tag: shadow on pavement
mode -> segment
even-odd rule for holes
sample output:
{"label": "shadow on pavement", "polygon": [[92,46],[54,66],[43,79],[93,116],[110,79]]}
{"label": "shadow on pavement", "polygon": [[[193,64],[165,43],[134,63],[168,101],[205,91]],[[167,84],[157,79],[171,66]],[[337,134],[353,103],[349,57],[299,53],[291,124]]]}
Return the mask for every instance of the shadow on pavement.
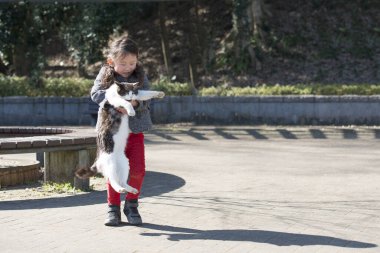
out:
{"label": "shadow on pavement", "polygon": [[286,129],[277,129],[278,133],[281,134],[282,137],[286,139],[297,139],[296,135],[294,134],[290,131]]}
{"label": "shadow on pavement", "polygon": [[355,130],[351,129],[342,129],[342,131],[344,139],[358,139],[358,134]]}
{"label": "shadow on pavement", "polygon": [[180,135],[189,136],[200,141],[207,140],[215,134],[229,140],[237,140],[245,135],[240,132],[246,132],[246,135],[251,135],[254,139],[263,140],[284,138],[282,139],[295,140],[308,138],[317,139],[321,139],[338,138],[352,140],[364,138],[375,139],[380,139],[380,129],[369,129],[364,127],[357,129],[333,128],[329,127],[318,129],[316,127],[310,128],[291,129],[281,128],[245,128],[223,127],[205,128],[200,127],[196,128],[191,128],[187,130],[181,130],[176,132],[172,132],[160,129],[156,129],[152,131],[153,134],[160,137],[165,140],[181,142],[181,140],[174,137]]}
{"label": "shadow on pavement", "polygon": [[173,241],[188,240],[211,240],[234,241],[245,241],[271,244],[279,246],[287,246],[296,245],[300,246],[321,245],[350,248],[372,248],[378,246],[375,244],[362,242],[342,239],[334,237],[326,236],[290,233],[282,232],[259,230],[245,230],[241,229],[231,230],[202,230],[178,227],[163,225],[144,223],[143,227],[149,229],[162,231],[155,233],[140,233],[144,236],[167,236],[169,240]]}
{"label": "shadow on pavement", "polygon": [[314,139],[327,139],[327,138],[324,132],[318,129],[309,129],[309,131],[311,135]]}
{"label": "shadow on pavement", "polygon": [[214,132],[217,134],[221,136],[226,139],[234,139],[234,140],[238,139],[238,138],[231,134],[224,131],[222,130],[224,129],[216,128],[215,127]]}
{"label": "shadow on pavement", "polygon": [[[18,210],[33,209],[56,208],[80,206],[107,203],[107,196],[106,191],[95,191],[87,193],[65,197],[58,197],[42,199],[21,200],[7,201],[0,201],[0,210]],[[143,189],[141,194],[141,198],[161,195],[162,194],[173,191],[185,185],[185,180],[177,176],[170,174],[158,172],[147,171],[145,177]]]}
{"label": "shadow on pavement", "polygon": [[205,134],[196,132],[194,129],[191,129],[187,131],[182,131],[180,132],[188,135],[198,140],[209,140],[206,136],[205,138]]}
{"label": "shadow on pavement", "polygon": [[246,132],[256,139],[268,139],[268,137],[258,132],[260,131],[253,129],[247,129]]}

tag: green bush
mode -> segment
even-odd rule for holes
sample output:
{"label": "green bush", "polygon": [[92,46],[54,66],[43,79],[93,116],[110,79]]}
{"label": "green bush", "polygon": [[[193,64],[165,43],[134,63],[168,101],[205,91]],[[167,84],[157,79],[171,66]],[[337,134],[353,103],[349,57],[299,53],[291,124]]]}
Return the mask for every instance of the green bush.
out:
{"label": "green bush", "polygon": [[344,85],[346,84],[341,85],[335,84],[336,85],[330,84],[332,85],[317,85],[312,89],[312,93],[318,95],[346,95],[350,94],[357,95],[379,95],[380,93],[380,84],[356,84]]}
{"label": "green bush", "polygon": [[[262,95],[354,95],[380,95],[380,84],[320,84],[268,85],[264,84],[251,87],[232,87],[214,86],[206,88],[201,88],[198,92],[198,96],[239,96]],[[0,96],[56,96],[75,97],[88,96],[91,88],[93,84],[93,80],[80,78],[43,78],[39,88],[26,78],[22,77],[12,77],[0,75]],[[188,83],[171,82],[168,78],[162,78],[152,84],[150,89],[164,91],[167,96],[183,96],[192,95],[192,86]]]}
{"label": "green bush", "polygon": [[44,80],[44,87],[43,91],[39,92],[38,96],[63,96],[67,97],[71,96],[76,97],[85,96],[89,96],[91,88],[94,82],[95,81],[87,79],[79,78],[48,78]]}
{"label": "green bush", "polygon": [[30,86],[28,83],[27,79],[24,77],[7,77],[9,76],[0,75],[0,96],[26,96],[30,91]]}
{"label": "green bush", "polygon": [[85,96],[89,95],[90,90],[93,84],[93,80],[84,79],[80,78],[43,78],[42,81],[41,87],[35,87],[27,78],[23,77],[12,77],[0,75],[0,96],[4,97],[5,96],[55,96],[76,97]]}
{"label": "green bush", "polygon": [[199,91],[199,95],[204,96],[210,96],[214,95],[221,96],[239,96],[262,95],[301,95],[310,94],[311,88],[306,86],[294,85],[288,85],[282,86],[277,84],[275,85],[264,85],[266,84],[254,87],[232,87],[226,88],[220,87],[214,87],[204,88]]}
{"label": "green bush", "polygon": [[151,89],[165,92],[166,95],[177,96],[183,96],[192,95],[192,88],[190,84],[188,83],[171,82],[168,78],[161,78],[157,81],[152,83],[151,85]]}
{"label": "green bush", "polygon": [[198,94],[201,96],[239,96],[262,95],[380,95],[380,84],[333,84],[329,85],[319,84],[310,84],[280,85],[279,84],[273,85],[266,85],[264,84],[253,87],[227,87],[227,88],[219,86],[215,87],[214,86],[200,89]]}

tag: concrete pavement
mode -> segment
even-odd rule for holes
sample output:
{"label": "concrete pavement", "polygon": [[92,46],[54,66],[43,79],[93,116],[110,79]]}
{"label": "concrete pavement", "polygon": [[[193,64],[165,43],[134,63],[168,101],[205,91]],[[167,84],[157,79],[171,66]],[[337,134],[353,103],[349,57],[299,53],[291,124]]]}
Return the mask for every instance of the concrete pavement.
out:
{"label": "concrete pavement", "polygon": [[147,172],[140,209],[144,222],[143,227],[134,227],[124,223],[119,227],[104,227],[103,222],[106,211],[106,191],[97,191],[80,195],[58,198],[0,201],[0,238],[1,252],[210,252],[380,252],[380,132],[379,128],[289,127],[205,127],[160,127],[146,135],[146,152]]}

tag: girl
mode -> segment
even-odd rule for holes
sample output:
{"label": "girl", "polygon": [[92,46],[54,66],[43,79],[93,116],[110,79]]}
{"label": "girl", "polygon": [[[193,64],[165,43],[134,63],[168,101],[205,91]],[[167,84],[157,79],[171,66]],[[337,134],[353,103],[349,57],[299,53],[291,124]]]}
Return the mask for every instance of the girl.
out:
{"label": "girl", "polygon": [[[131,130],[125,150],[125,154],[129,160],[130,168],[129,180],[128,184],[138,190],[138,194],[127,193],[123,211],[126,216],[129,223],[133,225],[142,225],[142,220],[137,208],[139,195],[145,174],[144,137],[143,132],[149,130],[152,125],[149,109],[149,101],[140,101],[132,100],[131,102],[136,112],[136,116],[129,118],[129,126]],[[149,89],[149,82],[144,72],[142,67],[138,62],[138,48],[136,43],[125,35],[112,43],[106,64],[101,69],[94,82],[94,85],[91,90],[91,97],[93,101],[99,104],[105,99],[105,90],[116,80],[120,82],[128,82],[132,83],[138,81],[144,90]],[[105,226],[116,226],[121,223],[120,200],[120,193],[116,192],[107,180],[107,189],[108,211],[107,217],[105,221]],[[119,113],[128,113],[124,108],[118,108]]]}

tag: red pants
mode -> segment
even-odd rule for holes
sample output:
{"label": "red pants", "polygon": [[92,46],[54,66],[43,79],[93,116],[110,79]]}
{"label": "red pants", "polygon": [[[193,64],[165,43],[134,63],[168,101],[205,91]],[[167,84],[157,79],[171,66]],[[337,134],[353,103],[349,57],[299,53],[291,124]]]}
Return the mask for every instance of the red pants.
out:
{"label": "red pants", "polygon": [[[126,196],[126,200],[138,199],[142,186],[145,174],[145,165],[144,142],[144,137],[143,133],[133,134],[135,133],[130,133],[125,151],[125,155],[129,160],[129,164],[130,168],[128,184],[136,189],[140,192],[137,194],[128,193]],[[116,205],[120,206],[120,193],[116,192],[112,187],[108,180],[107,183],[107,199],[109,205]]]}

